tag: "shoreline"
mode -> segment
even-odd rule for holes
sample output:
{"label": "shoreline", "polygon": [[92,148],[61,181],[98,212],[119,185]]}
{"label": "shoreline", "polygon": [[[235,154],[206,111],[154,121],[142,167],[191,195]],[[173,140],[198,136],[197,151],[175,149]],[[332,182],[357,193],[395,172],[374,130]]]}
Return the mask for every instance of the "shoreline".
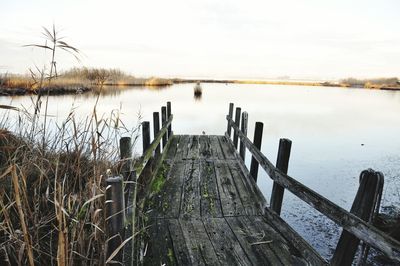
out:
{"label": "shoreline", "polygon": [[[223,79],[190,79],[173,78],[169,79],[163,79],[164,82],[146,82],[134,83],[130,82],[124,83],[103,83],[105,87],[117,86],[126,87],[167,87],[175,84],[202,83],[214,83],[237,84],[281,85],[294,86],[334,87],[363,89],[374,90],[400,91],[400,86],[371,85],[370,87],[358,86],[353,86],[349,84],[342,83],[322,82],[292,81],[279,81],[257,80],[245,80]],[[53,86],[49,86],[37,89],[34,89],[19,87],[14,88],[0,87],[0,96],[13,96],[36,95],[58,95],[81,94],[97,90],[96,86],[74,85],[76,86],[66,85],[55,85]]]}
{"label": "shoreline", "polygon": [[352,85],[344,83],[323,82],[293,81],[285,81],[251,80],[245,80],[223,79],[219,80],[209,79],[172,79],[174,84],[185,83],[194,83],[198,82],[203,83],[216,83],[239,84],[253,84],[278,85],[301,86],[311,86],[332,87],[355,88],[360,89],[364,89],[387,90],[391,90],[395,91],[400,90],[400,85],[396,86],[388,86],[372,85],[371,87],[357,86]]}

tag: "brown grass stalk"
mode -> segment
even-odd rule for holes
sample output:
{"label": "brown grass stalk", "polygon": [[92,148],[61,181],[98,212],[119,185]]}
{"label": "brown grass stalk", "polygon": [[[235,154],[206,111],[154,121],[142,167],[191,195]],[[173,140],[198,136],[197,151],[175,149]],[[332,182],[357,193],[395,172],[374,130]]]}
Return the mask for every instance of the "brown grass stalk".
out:
{"label": "brown grass stalk", "polygon": [[20,220],[22,229],[24,234],[24,238],[26,250],[30,266],[34,266],[35,265],[33,256],[32,245],[29,232],[28,231],[26,224],[25,217],[21,201],[19,185],[18,176],[17,174],[15,165],[13,165],[11,169],[12,182],[13,184],[16,205],[17,207]]}

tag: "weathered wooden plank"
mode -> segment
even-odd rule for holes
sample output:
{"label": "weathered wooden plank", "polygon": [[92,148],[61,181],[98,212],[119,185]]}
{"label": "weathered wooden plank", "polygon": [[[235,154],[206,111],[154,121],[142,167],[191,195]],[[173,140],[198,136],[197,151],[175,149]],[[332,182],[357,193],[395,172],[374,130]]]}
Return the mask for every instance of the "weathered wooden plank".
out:
{"label": "weathered wooden plank", "polygon": [[239,242],[235,235],[224,218],[205,218],[203,222],[209,237],[211,241],[218,258],[221,264],[228,265],[252,265],[249,259],[239,243]]}
{"label": "weathered wooden plank", "polygon": [[199,219],[183,219],[179,220],[185,240],[191,261],[191,265],[219,265],[219,262],[213,246],[204,227],[203,222]]}
{"label": "weathered wooden plank", "polygon": [[[298,197],[322,213],[349,232],[353,234],[358,238],[368,244],[384,253],[388,257],[400,263],[400,242],[382,232],[373,226],[367,223],[361,219],[345,210],[311,189],[307,187],[288,175],[275,168],[273,164],[256,148],[254,146],[249,139],[240,132],[239,131],[239,136],[254,157],[260,164],[263,169],[267,172],[268,176],[280,185],[290,191]],[[232,127],[238,129],[232,120],[228,118]]]}
{"label": "weathered wooden plank", "polygon": [[199,157],[199,151],[200,147],[199,142],[199,136],[195,135],[193,135],[189,137],[188,151],[187,155],[187,159],[198,159]]}
{"label": "weathered wooden plank", "polygon": [[218,139],[218,136],[212,135],[210,136],[209,137],[208,135],[211,146],[212,153],[212,157],[218,159],[223,159],[225,158]]}
{"label": "weathered wooden plank", "polygon": [[150,186],[151,192],[151,197],[147,200],[149,208],[148,212],[150,217],[167,218],[178,218],[179,216],[183,183],[185,166],[185,163],[181,161],[176,162],[171,165],[171,161],[164,161]]}
{"label": "weathered wooden plank", "polygon": [[240,216],[236,217],[226,217],[226,220],[235,234],[249,258],[254,265],[291,265],[291,256],[286,241],[258,216]]}
{"label": "weathered wooden plank", "polygon": [[218,192],[215,171],[214,163],[211,161],[206,161],[202,160],[200,163],[200,190],[201,200],[200,198],[201,206],[201,217],[222,217],[222,213],[221,204]]}
{"label": "weathered wooden plank", "polygon": [[235,159],[235,154],[236,150],[230,144],[229,146],[229,142],[226,137],[220,136],[219,138],[218,136],[219,143],[220,141],[221,148],[223,152],[225,160],[226,159]]}
{"label": "weathered wooden plank", "polygon": [[200,189],[199,185],[200,181],[200,165],[199,161],[186,160],[185,163],[186,164],[185,169],[183,190],[182,197],[180,212],[180,217],[188,218],[189,217],[200,217]]}
{"label": "weathered wooden plank", "polygon": [[165,191],[166,187],[164,186],[168,179],[169,170],[171,166],[171,161],[163,161],[160,166],[157,172],[153,178],[149,186],[149,192],[148,197],[145,202],[145,209],[149,217],[156,217],[163,218],[164,216],[163,206],[164,204],[166,194]]}
{"label": "weathered wooden plank", "polygon": [[312,247],[292,228],[278,215],[267,207],[264,214],[265,222],[269,224],[286,239],[301,255],[304,258],[312,265],[328,265],[327,261],[321,257],[317,251]]}
{"label": "weathered wooden plank", "polygon": [[175,157],[175,160],[186,160],[187,158],[188,152],[188,148],[190,136],[188,135],[181,135],[177,149]]}
{"label": "weathered wooden plank", "polygon": [[237,162],[234,161],[228,164],[232,177],[233,182],[234,182],[238,192],[238,194],[245,210],[248,215],[261,215],[263,212],[263,206],[264,208],[263,202],[258,200],[257,196],[255,195],[254,190],[248,179],[246,177],[241,170]]}
{"label": "weathered wooden plank", "polygon": [[211,146],[210,138],[209,137],[205,135],[201,135],[200,137],[199,135],[199,158],[204,159],[209,159],[213,157],[213,152]]}
{"label": "weathered wooden plank", "polygon": [[178,265],[192,265],[191,261],[185,238],[182,231],[181,226],[178,220],[179,219],[167,219],[168,228],[169,230],[171,239],[173,243],[173,254],[168,254],[168,256],[174,256],[176,261]]}
{"label": "weathered wooden plank", "polygon": [[169,148],[165,151],[163,152],[166,152],[166,157],[164,158],[169,160],[174,159],[175,156],[178,148],[178,145],[180,141],[181,136],[177,135],[174,135],[170,140],[171,143],[170,144],[168,147]]}
{"label": "weathered wooden plank", "polygon": [[[263,212],[263,208],[266,206],[267,202],[265,198],[256,183],[252,177],[243,160],[240,158],[238,153],[235,153],[236,161],[238,166],[245,177],[242,182],[246,182],[252,196],[255,197],[255,201],[260,203],[262,209],[260,214],[264,213]],[[233,143],[231,139],[228,139],[229,144],[233,147]]]}
{"label": "weathered wooden plank", "polygon": [[154,219],[149,221],[148,230],[147,228],[148,238],[147,247],[147,251],[144,257],[144,265],[176,265],[176,260],[174,254],[173,244],[170,235],[166,219]]}
{"label": "weathered wooden plank", "polygon": [[221,204],[223,215],[226,216],[244,215],[246,213],[233,180],[228,164],[228,162],[224,161],[216,161],[215,164],[216,177],[218,188]]}

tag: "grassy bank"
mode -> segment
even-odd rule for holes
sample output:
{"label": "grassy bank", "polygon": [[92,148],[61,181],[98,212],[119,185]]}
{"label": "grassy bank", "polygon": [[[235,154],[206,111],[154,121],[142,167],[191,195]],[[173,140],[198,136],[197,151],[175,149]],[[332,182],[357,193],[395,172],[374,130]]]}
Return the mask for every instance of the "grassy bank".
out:
{"label": "grassy bank", "polygon": [[0,75],[0,96],[14,95],[37,94],[50,95],[83,93],[107,86],[141,86],[154,87],[169,86],[173,84],[186,83],[217,83],[250,84],[283,85],[298,86],[313,86],[334,87],[357,88],[391,90],[400,90],[400,83],[398,78],[359,79],[349,78],[341,80],[337,82],[321,82],[299,81],[252,80],[216,79],[180,79],[182,78],[167,79],[154,77],[146,78],[135,77],[117,69],[79,68],[74,68],[63,72],[58,76],[51,79],[51,83],[45,79],[41,82],[36,81],[27,75],[20,75],[6,74]]}
{"label": "grassy bank", "polygon": [[104,252],[106,243],[105,230],[104,198],[106,173],[114,174],[118,172],[118,141],[120,136],[126,132],[135,132],[125,128],[115,113],[109,118],[98,116],[94,108],[93,114],[83,122],[75,121],[73,111],[61,125],[51,127],[39,114],[26,113],[21,111],[4,116],[0,124],[0,265],[103,265],[106,259]]}
{"label": "grassy bank", "polygon": [[64,72],[57,76],[51,79],[51,82],[45,78],[40,81],[37,80],[28,75],[4,74],[0,75],[0,95],[6,96],[11,95],[40,94],[49,95],[84,93],[100,87],[107,86],[167,86],[173,84],[172,80],[154,77],[148,78],[138,78],[116,69],[79,68],[74,68]]}

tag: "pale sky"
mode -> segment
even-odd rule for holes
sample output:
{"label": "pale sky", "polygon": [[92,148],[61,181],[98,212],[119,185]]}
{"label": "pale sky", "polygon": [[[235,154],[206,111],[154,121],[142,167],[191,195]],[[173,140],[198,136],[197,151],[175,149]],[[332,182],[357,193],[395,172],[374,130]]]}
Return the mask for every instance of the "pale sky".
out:
{"label": "pale sky", "polygon": [[282,1],[226,0],[159,0],[129,0],[70,0],[66,1],[52,0],[0,0],[0,72],[26,73],[29,67],[49,61],[49,55],[39,49],[23,48],[24,44],[37,43],[44,44],[41,26],[51,28],[54,22],[68,43],[80,49],[83,53],[81,63],[77,62],[70,56],[61,51],[56,58],[59,69],[67,69],[74,66],[117,68],[138,76],[187,77],[232,78],[272,78],[282,76],[300,78],[333,79],[347,77],[400,77],[400,1],[396,0],[346,0],[286,0]]}

